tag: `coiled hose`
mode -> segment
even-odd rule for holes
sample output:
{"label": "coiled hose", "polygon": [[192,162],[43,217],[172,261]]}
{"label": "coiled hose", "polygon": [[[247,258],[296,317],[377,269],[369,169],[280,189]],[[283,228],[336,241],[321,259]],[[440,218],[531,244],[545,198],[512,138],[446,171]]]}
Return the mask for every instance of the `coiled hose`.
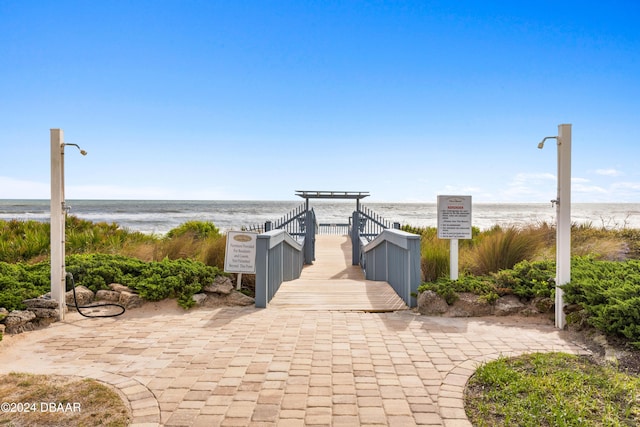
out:
{"label": "coiled hose", "polygon": [[[70,272],[66,272],[66,278],[70,278],[71,281],[74,300],[74,304],[66,304],[70,307],[75,307],[78,312],[83,316],[89,318],[103,318],[116,317],[122,315],[125,311],[125,307],[119,304],[113,303],[104,303],[85,306],[79,306],[77,300],[76,294],[75,283],[73,276]],[[81,309],[97,308],[99,307],[115,307],[119,310],[117,313],[105,314],[93,314],[89,315],[82,312]]]}

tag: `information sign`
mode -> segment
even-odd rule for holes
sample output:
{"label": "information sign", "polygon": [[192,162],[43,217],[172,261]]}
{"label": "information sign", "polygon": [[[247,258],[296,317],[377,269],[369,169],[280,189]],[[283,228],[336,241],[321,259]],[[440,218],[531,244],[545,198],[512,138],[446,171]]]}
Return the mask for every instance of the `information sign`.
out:
{"label": "information sign", "polygon": [[257,233],[233,231],[229,231],[227,235],[225,256],[224,271],[230,273],[242,273],[255,274],[256,249]]}
{"label": "information sign", "polygon": [[438,196],[437,210],[438,212],[438,238],[443,239],[472,239],[472,196]]}

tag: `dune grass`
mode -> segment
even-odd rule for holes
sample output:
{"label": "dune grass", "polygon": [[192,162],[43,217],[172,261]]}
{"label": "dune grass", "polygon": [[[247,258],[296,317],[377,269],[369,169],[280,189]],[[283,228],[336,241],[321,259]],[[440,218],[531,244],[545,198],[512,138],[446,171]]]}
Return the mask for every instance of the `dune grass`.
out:
{"label": "dune grass", "polygon": [[479,236],[477,243],[473,247],[471,256],[473,261],[472,265],[467,266],[472,273],[478,275],[484,275],[506,269],[511,268],[520,261],[532,259],[539,251],[539,248],[543,240],[541,234],[545,232],[535,228],[519,228],[511,227],[504,229],[496,227]]}
{"label": "dune grass", "polygon": [[[544,222],[523,227],[502,227],[496,226],[488,230],[481,231],[474,227],[472,240],[459,240],[459,267],[461,275],[485,275],[511,268],[521,261],[555,260],[555,226]],[[573,224],[572,229],[572,256],[590,256],[596,259],[620,261],[640,257],[640,230],[599,228],[591,224]],[[437,229],[433,227],[419,228],[404,226],[403,230],[421,235],[421,261],[423,281],[430,282],[449,276],[449,241],[437,238]]]}
{"label": "dune grass", "polygon": [[[145,261],[159,261],[163,259],[179,259],[190,258],[221,269],[224,263],[225,237],[212,222],[190,221],[172,230],[165,236],[149,235],[124,229],[113,223],[95,223],[70,216],[66,219],[66,254],[96,253],[117,254],[133,257]],[[46,260],[50,253],[50,224],[35,221],[0,220],[0,262],[14,263],[23,262],[33,263]]]}

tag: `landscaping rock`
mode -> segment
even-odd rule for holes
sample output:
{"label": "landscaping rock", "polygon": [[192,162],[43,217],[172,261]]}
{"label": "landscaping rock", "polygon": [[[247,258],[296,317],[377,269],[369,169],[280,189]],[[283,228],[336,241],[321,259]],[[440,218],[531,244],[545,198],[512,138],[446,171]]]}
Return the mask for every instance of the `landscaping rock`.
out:
{"label": "landscaping rock", "polygon": [[124,291],[119,293],[119,298],[118,303],[128,309],[142,306],[143,300],[137,294],[130,292]]}
{"label": "landscaping rock", "polygon": [[39,308],[44,309],[58,309],[58,301],[46,298],[33,298],[22,301],[26,306],[28,310]]}
{"label": "landscaping rock", "polygon": [[221,276],[217,276],[212,284],[205,285],[203,289],[204,292],[221,294],[225,295],[229,295],[234,288],[233,283],[229,277]]}
{"label": "landscaping rock", "polygon": [[498,316],[504,316],[516,314],[520,313],[522,309],[526,308],[525,304],[521,303],[518,297],[514,295],[507,295],[502,297],[497,300],[494,306],[494,314]]}
{"label": "landscaping rock", "polygon": [[553,311],[555,306],[555,302],[551,298],[543,297],[537,297],[532,300],[531,305],[540,313],[548,313]]}
{"label": "landscaping rock", "polygon": [[208,297],[207,296],[207,295],[203,293],[198,293],[200,294],[194,294],[192,298],[197,306],[201,306],[205,305],[206,302]]}
{"label": "landscaping rock", "polygon": [[4,307],[0,307],[0,321],[1,321],[6,317],[8,316],[9,312]]}
{"label": "landscaping rock", "polygon": [[493,311],[493,305],[479,299],[478,296],[472,293],[459,293],[459,299],[457,300],[451,305],[449,310],[445,315],[449,317],[478,317],[491,315]]}
{"label": "landscaping rock", "polygon": [[55,321],[59,320],[60,317],[58,309],[44,308],[29,308],[28,311],[33,312],[38,320],[42,319],[51,320],[50,322],[44,322],[49,324]]}
{"label": "landscaping rock", "polygon": [[245,295],[238,291],[233,290],[229,295],[224,295],[213,293],[206,294],[206,298],[203,303],[204,306],[209,307],[237,306],[247,306],[255,304],[255,299]]}
{"label": "landscaping rock", "polygon": [[449,306],[444,299],[438,295],[433,291],[428,290],[419,294],[418,299],[418,310],[420,314],[427,315],[441,315],[445,313],[449,310]]}
{"label": "landscaping rock", "polygon": [[135,293],[132,289],[127,286],[121,284],[115,283],[111,283],[109,286],[110,290],[116,292],[124,292]]}
{"label": "landscaping rock", "polygon": [[24,311],[18,310],[10,312],[8,316],[4,319],[4,323],[6,327],[6,332],[10,334],[15,334],[35,329],[30,322],[36,318],[36,316],[33,312],[25,310]]}
{"label": "landscaping rock", "polygon": [[255,299],[244,294],[238,291],[234,291],[228,295],[226,299],[226,304],[232,306],[247,306],[255,304]]}
{"label": "landscaping rock", "polygon": [[112,302],[118,302],[120,297],[120,292],[107,290],[99,290],[96,292],[95,299],[98,300]]}
{"label": "landscaping rock", "polygon": [[77,306],[82,306],[90,304],[94,300],[95,294],[89,289],[83,286],[75,286],[75,302],[74,299],[74,295],[73,290],[66,292],[65,296],[66,304],[74,308],[77,300]]}

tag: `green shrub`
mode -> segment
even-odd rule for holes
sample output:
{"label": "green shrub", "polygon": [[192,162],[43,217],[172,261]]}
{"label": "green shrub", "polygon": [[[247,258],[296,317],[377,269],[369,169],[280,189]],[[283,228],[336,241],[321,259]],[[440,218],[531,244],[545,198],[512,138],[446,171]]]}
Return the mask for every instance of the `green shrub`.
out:
{"label": "green shrub", "polygon": [[205,284],[212,282],[215,277],[221,273],[218,268],[207,266],[197,261],[189,260],[179,260],[171,261],[167,259],[160,262],[148,263],[142,272],[141,279],[134,284],[130,284],[143,298],[153,301],[169,298],[177,298],[183,307],[190,304],[191,296],[200,291]]}
{"label": "green shrub", "polygon": [[418,293],[430,289],[447,300],[450,305],[457,299],[457,292],[470,292],[478,295],[488,302],[494,302],[499,296],[513,294],[523,299],[531,299],[535,297],[553,297],[555,290],[555,283],[552,279],[555,273],[555,263],[550,261],[542,261],[532,262],[524,261],[515,265],[513,269],[503,270],[497,273],[481,276],[466,274],[460,276],[458,280],[453,281],[443,277],[429,283],[423,283],[418,289]]}
{"label": "green shrub", "polygon": [[[212,282],[216,276],[222,274],[221,270],[193,260],[177,260],[173,261],[166,259],[160,262],[144,262],[136,259],[117,255],[99,254],[69,255],[66,260],[66,270],[72,274],[76,285],[83,285],[95,292],[101,289],[107,289],[109,284],[118,283],[128,286],[137,292],[143,299],[155,301],[167,298],[177,298],[180,305],[188,309],[193,303],[191,297],[205,285]],[[35,298],[50,291],[50,264],[46,262],[31,265],[22,263],[12,264],[0,262],[0,306],[12,310],[24,308],[22,301],[29,298]]]}
{"label": "green shrub", "polygon": [[212,222],[206,221],[188,221],[171,230],[167,233],[166,237],[170,239],[180,237],[185,235],[189,235],[199,240],[205,239],[211,237],[218,237],[221,235],[219,230]]}
{"label": "green shrub", "polygon": [[120,283],[129,287],[134,290],[145,300],[156,301],[168,298],[177,298],[180,305],[188,309],[192,304],[192,296],[201,290],[204,285],[213,281],[216,276],[222,274],[219,268],[207,266],[200,262],[186,259],[173,260],[165,259],[159,262],[145,262],[135,259],[116,255],[96,254],[76,255],[68,257],[68,266],[66,270],[73,273],[77,285],[83,285],[94,291],[107,288],[110,283]]}
{"label": "green shrub", "polygon": [[496,288],[503,291],[500,293],[512,293],[521,298],[530,299],[536,297],[553,297],[555,290],[555,262],[549,261],[544,261],[530,262],[525,260],[515,265],[512,269],[502,270],[492,275],[495,280]]}
{"label": "green shrub", "polygon": [[50,291],[50,267],[49,263],[40,263],[31,265],[22,263],[18,264],[9,264],[4,262],[0,262],[0,307],[3,307],[10,311],[25,308],[22,302],[26,299],[35,298]]}
{"label": "green shrub", "polygon": [[495,300],[497,294],[495,284],[492,278],[488,276],[481,276],[463,275],[457,280],[452,280],[448,278],[442,278],[430,283],[424,283],[418,288],[418,292],[422,292],[430,290],[435,292],[446,300],[449,305],[453,304],[458,298],[458,293],[465,292],[473,293],[486,299],[490,302]]}
{"label": "green shrub", "polygon": [[587,322],[606,333],[626,338],[635,346],[640,347],[640,260],[632,260],[625,262],[597,261],[589,257],[581,257],[572,259],[572,281],[563,287],[565,291],[565,302],[581,305],[588,315]]}

